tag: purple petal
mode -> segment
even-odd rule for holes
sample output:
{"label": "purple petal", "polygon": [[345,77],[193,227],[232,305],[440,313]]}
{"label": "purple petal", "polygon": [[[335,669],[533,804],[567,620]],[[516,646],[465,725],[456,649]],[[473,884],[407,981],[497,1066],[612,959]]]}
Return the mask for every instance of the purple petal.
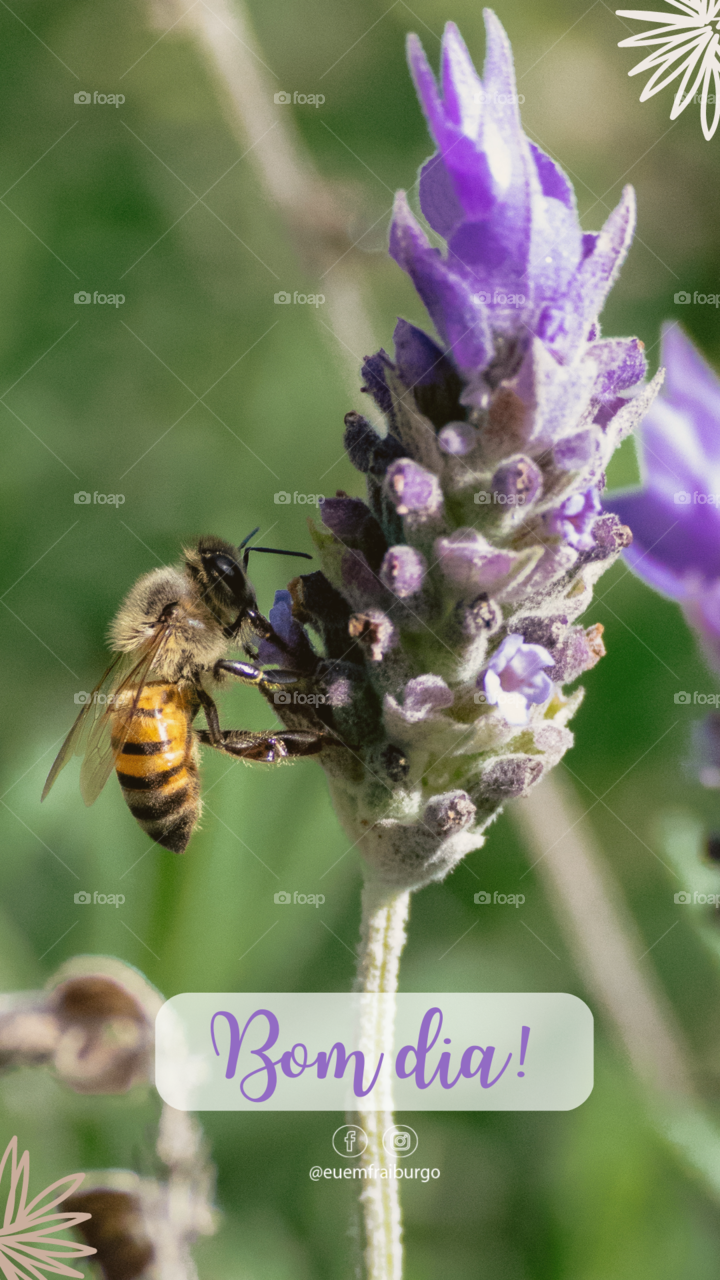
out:
{"label": "purple petal", "polygon": [[638,574],[660,590],[676,599],[683,599],[692,587],[720,579],[720,512],[717,506],[710,507],[693,502],[671,505],[654,490],[606,495],[604,506],[616,514],[633,532],[633,545],[625,551],[625,557]]}
{"label": "purple petal", "polygon": [[661,359],[667,370],[663,396],[674,406],[691,416],[694,432],[704,453],[715,461],[720,461],[720,434],[717,429],[720,418],[720,380],[683,332],[675,325],[665,325],[663,331]]}
{"label": "purple petal", "polygon": [[397,322],[394,332],[394,341],[397,368],[404,383],[410,387],[441,384],[452,369],[441,348],[424,332],[400,317]]}
{"label": "purple petal", "polygon": [[[620,202],[608,218],[589,253],[582,262],[569,285],[565,306],[568,318],[555,340],[559,350],[566,353],[584,339],[587,329],[600,313],[606,297],[619,271],[631,243],[635,225],[635,199],[632,187],[626,187]],[[552,332],[548,329],[548,338],[552,340]]]}
{"label": "purple petal", "polygon": [[461,128],[468,137],[478,137],[482,118],[484,93],[482,84],[466,45],[456,24],[450,20],[445,27],[442,43],[442,84],[446,115],[451,122]]}
{"label": "purple petal", "polygon": [[483,687],[488,702],[498,707],[510,724],[527,724],[529,705],[546,701],[552,693],[553,683],[544,668],[554,666],[554,661],[547,649],[540,645],[525,643],[521,634],[510,634],[501,644],[489,663],[484,676],[479,676],[477,683]]}
{"label": "purple petal", "polygon": [[269,620],[275,632],[288,646],[287,650],[273,644],[271,640],[260,639],[258,646],[258,660],[261,665],[278,665],[286,669],[305,666],[312,653],[308,638],[303,628],[292,615],[292,597],[288,590],[278,590],[275,594],[274,604],[269,613]]}
{"label": "purple petal", "polygon": [[435,77],[419,38],[412,32],[407,38],[407,58],[418,95],[431,132],[438,142],[445,139],[445,110],[437,86]]}
{"label": "purple petal", "polygon": [[538,148],[535,144],[531,143],[530,147],[535,163],[542,191],[545,196],[559,201],[571,210],[575,211],[575,201],[573,188],[566,174],[554,162],[549,156]]}
{"label": "purple petal", "polygon": [[593,487],[584,492],[572,494],[554,511],[547,516],[546,521],[549,534],[563,538],[567,545],[578,551],[592,550],[594,543],[592,532],[593,526],[602,509],[597,488]]}
{"label": "purple petal", "polygon": [[443,237],[448,238],[464,218],[464,210],[458,199],[452,178],[440,154],[437,153],[422,166],[419,183],[419,191],[420,203],[423,214],[430,226]]}
{"label": "purple petal", "polygon": [[396,198],[394,216],[390,234],[390,253],[402,268],[408,272],[439,333],[449,348],[458,367],[472,370],[486,365],[492,352],[492,342],[485,307],[473,294],[472,290],[443,260],[438,250],[432,247],[409,209],[404,192],[399,192]]}
{"label": "purple petal", "polygon": [[589,348],[588,355],[597,363],[599,371],[594,393],[599,396],[616,396],[619,392],[628,390],[643,380],[647,371],[647,364],[644,354],[644,344],[638,339],[610,339],[595,343]]}

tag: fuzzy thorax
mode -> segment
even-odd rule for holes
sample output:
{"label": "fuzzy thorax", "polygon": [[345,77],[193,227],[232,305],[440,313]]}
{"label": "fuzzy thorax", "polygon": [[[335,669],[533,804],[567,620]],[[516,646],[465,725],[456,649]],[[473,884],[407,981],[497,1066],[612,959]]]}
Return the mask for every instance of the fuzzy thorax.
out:
{"label": "fuzzy thorax", "polygon": [[109,633],[110,645],[116,651],[129,654],[149,650],[160,634],[164,633],[153,662],[153,672],[156,678],[172,683],[183,680],[192,680],[199,670],[209,671],[226,652],[227,640],[217,620],[190,579],[179,569],[164,567],[152,571],[140,578],[130,590],[111,625]]}

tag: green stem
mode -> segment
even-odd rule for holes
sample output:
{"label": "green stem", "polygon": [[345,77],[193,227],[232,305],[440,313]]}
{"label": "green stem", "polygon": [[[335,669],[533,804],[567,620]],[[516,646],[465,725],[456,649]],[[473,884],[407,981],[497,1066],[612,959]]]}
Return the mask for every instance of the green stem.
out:
{"label": "green stem", "polygon": [[[361,1001],[361,1047],[368,1062],[377,1063],[381,1053],[392,1060],[395,1016],[395,994],[397,990],[400,955],[406,938],[405,928],[409,907],[409,890],[393,890],[368,880],[363,888],[360,961],[356,989],[364,994],[385,993],[390,999]],[[365,1255],[367,1280],[402,1280],[403,1260],[401,1215],[398,1182],[394,1175],[396,1160],[383,1147],[383,1135],[393,1123],[392,1085],[390,1076],[380,1096],[381,1110],[359,1110],[358,1121],[368,1136],[368,1145],[362,1156],[362,1166],[366,1170],[361,1197],[365,1226]]]}

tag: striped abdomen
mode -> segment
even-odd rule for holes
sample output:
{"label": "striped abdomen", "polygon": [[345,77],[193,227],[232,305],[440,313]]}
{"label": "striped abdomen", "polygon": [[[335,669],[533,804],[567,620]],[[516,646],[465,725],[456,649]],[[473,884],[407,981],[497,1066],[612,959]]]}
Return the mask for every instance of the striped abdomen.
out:
{"label": "striped abdomen", "polygon": [[[125,800],[131,812],[143,829],[155,842],[176,853],[184,852],[200,814],[200,790],[192,721],[197,708],[197,700],[192,690],[161,682],[151,682],[144,686],[127,737],[117,758],[115,767]],[[113,734],[113,746],[117,745],[117,738]]]}

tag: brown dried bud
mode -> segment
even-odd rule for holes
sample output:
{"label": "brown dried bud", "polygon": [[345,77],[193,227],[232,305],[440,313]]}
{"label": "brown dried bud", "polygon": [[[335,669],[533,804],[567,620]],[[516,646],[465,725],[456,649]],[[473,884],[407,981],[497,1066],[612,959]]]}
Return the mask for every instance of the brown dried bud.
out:
{"label": "brown dried bud", "polygon": [[349,634],[352,638],[357,639],[373,662],[380,662],[388,651],[394,647],[397,642],[396,630],[390,620],[381,610],[371,609],[364,613],[357,613],[351,616],[348,625]]}
{"label": "brown dried bud", "polygon": [[592,659],[588,664],[587,669],[595,665],[602,657],[606,656],[606,650],[602,637],[604,630],[604,625],[599,623],[593,625],[585,630],[585,636]]}
{"label": "brown dried bud", "polygon": [[6,996],[0,1002],[0,1067],[53,1064],[61,1081],[80,1093],[114,1093],[127,1091],[134,1083],[150,1079],[155,1017],[161,1005],[161,997],[137,971],[112,958],[87,956],[74,958],[60,969],[46,991]]}
{"label": "brown dried bud", "polygon": [[88,1243],[97,1249],[96,1259],[106,1280],[196,1280],[197,1273],[190,1254],[190,1244],[201,1234],[212,1234],[216,1228],[216,1216],[211,1208],[212,1169],[208,1162],[201,1127],[192,1117],[165,1106],[160,1121],[157,1154],[169,1168],[167,1182],[141,1177],[133,1172],[121,1170],[102,1171],[89,1174],[81,1192],[68,1201],[72,1210],[92,1213],[92,1217],[80,1228]]}
{"label": "brown dried bud", "polygon": [[99,1264],[105,1280],[134,1280],[145,1273],[154,1256],[154,1249],[143,1220],[139,1195],[109,1187],[99,1187],[76,1194],[67,1202],[72,1211],[88,1213],[92,1216],[78,1228],[88,1244],[97,1250],[95,1261]]}
{"label": "brown dried bud", "polygon": [[54,1065],[62,1081],[80,1093],[124,1093],[136,1083],[149,1079],[151,1075],[155,1017],[162,1003],[161,997],[139,973],[119,961],[102,957],[75,957],[54,977],[48,999],[48,1009],[56,1018],[60,1034],[54,1057]]}

